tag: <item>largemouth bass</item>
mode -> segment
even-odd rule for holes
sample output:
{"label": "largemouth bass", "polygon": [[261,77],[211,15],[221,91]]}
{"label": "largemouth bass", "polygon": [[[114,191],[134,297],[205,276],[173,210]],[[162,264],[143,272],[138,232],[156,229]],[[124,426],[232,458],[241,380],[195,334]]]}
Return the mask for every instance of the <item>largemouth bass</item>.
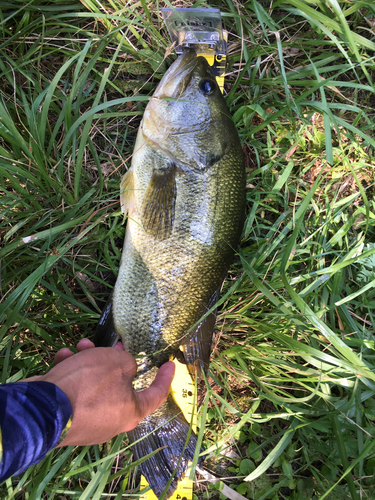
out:
{"label": "largemouth bass", "polygon": [[[193,375],[208,366],[216,314],[208,315],[195,330],[189,331],[215,303],[241,233],[245,203],[245,170],[240,141],[225,101],[206,60],[189,51],[178,58],[167,71],[147,106],[138,133],[131,167],[121,182],[121,207],[128,216],[124,246],[117,281],[111,298],[99,322],[95,341],[97,345],[112,345],[120,337],[126,350],[137,356],[138,370],[134,386],[137,391],[148,387],[156,375],[158,368],[181,348],[185,361]],[[128,434],[133,446],[135,458],[139,459],[157,449],[165,447],[141,465],[141,470],[158,498],[174,473],[174,477],[167,494],[167,498],[172,494],[194,455],[197,440],[193,432],[186,444],[189,426],[171,393],[166,402]]]}

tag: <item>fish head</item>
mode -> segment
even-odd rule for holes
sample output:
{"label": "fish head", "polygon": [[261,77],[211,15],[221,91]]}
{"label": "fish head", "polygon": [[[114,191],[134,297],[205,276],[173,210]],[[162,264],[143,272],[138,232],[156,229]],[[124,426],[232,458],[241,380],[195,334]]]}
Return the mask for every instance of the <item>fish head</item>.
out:
{"label": "fish head", "polygon": [[205,170],[223,157],[234,143],[239,144],[238,136],[224,98],[219,88],[212,70],[205,58],[201,56],[197,57],[195,52],[190,50],[178,58],[171,66],[162,79],[146,108],[142,124],[142,131],[145,141],[166,152],[175,163],[200,171]]}

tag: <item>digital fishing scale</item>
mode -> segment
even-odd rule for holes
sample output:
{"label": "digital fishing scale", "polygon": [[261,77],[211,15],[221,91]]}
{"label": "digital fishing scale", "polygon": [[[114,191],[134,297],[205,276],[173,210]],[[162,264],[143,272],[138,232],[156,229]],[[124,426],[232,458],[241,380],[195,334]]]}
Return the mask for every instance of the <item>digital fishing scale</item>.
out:
{"label": "digital fishing scale", "polygon": [[174,43],[175,52],[179,55],[183,53],[184,49],[193,48],[197,51],[197,56],[204,56],[207,60],[212,69],[222,93],[224,86],[224,78],[226,63],[227,42],[228,34],[222,27],[221,14],[219,9],[183,8],[162,8],[162,14],[172,42]]}
{"label": "digital fishing scale", "polygon": [[[226,63],[227,40],[228,34],[222,27],[220,10],[216,9],[170,8],[162,8],[162,14],[177,55],[183,54],[184,49],[193,48],[197,51],[197,55],[205,57],[212,69],[219,87],[222,92],[224,88],[224,78]],[[196,433],[196,403],[195,384],[186,366],[175,359],[176,371],[172,386],[172,392],[187,421],[192,423],[192,430]],[[186,472],[184,478],[179,482],[176,490],[169,500],[193,500],[193,481],[189,478],[190,472],[190,466]],[[146,479],[142,475],[141,480],[141,494],[138,498],[142,500],[159,500],[150,488]]]}

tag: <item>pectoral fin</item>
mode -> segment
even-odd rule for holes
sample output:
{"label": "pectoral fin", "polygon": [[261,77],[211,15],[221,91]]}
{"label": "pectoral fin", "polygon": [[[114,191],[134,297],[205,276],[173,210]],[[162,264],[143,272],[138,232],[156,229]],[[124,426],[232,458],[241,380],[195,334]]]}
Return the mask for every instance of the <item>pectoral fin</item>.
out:
{"label": "pectoral fin", "polygon": [[154,169],[148,186],[145,194],[143,207],[142,220],[142,224],[146,232],[156,238],[163,240],[170,236],[173,227],[175,212],[176,189],[175,166],[171,161],[163,165],[163,168]]}
{"label": "pectoral fin", "polygon": [[131,167],[125,174],[122,179],[120,185],[120,199],[121,209],[123,213],[127,214],[132,207],[134,203],[134,177],[133,170]]}
{"label": "pectoral fin", "polygon": [[[202,379],[202,371],[206,372],[209,364],[210,356],[211,352],[212,338],[216,320],[216,310],[210,314],[199,324],[189,342],[181,347],[182,348],[184,359],[190,373],[194,377],[198,377],[198,380]],[[206,310],[209,310],[218,300],[220,289],[217,289],[208,302]]]}

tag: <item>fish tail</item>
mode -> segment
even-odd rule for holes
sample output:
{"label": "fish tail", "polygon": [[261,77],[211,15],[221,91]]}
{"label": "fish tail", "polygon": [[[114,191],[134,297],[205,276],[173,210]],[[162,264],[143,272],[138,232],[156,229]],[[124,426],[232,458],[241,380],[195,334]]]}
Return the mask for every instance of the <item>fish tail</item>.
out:
{"label": "fish tail", "polygon": [[157,453],[143,462],[140,466],[141,473],[146,479],[154,493],[159,499],[173,475],[173,478],[165,496],[167,500],[177,488],[178,481],[183,478],[189,464],[193,459],[197,443],[197,438],[178,406],[170,395],[165,403],[153,414],[145,419],[134,429],[128,433],[136,461],[158,449]]}

